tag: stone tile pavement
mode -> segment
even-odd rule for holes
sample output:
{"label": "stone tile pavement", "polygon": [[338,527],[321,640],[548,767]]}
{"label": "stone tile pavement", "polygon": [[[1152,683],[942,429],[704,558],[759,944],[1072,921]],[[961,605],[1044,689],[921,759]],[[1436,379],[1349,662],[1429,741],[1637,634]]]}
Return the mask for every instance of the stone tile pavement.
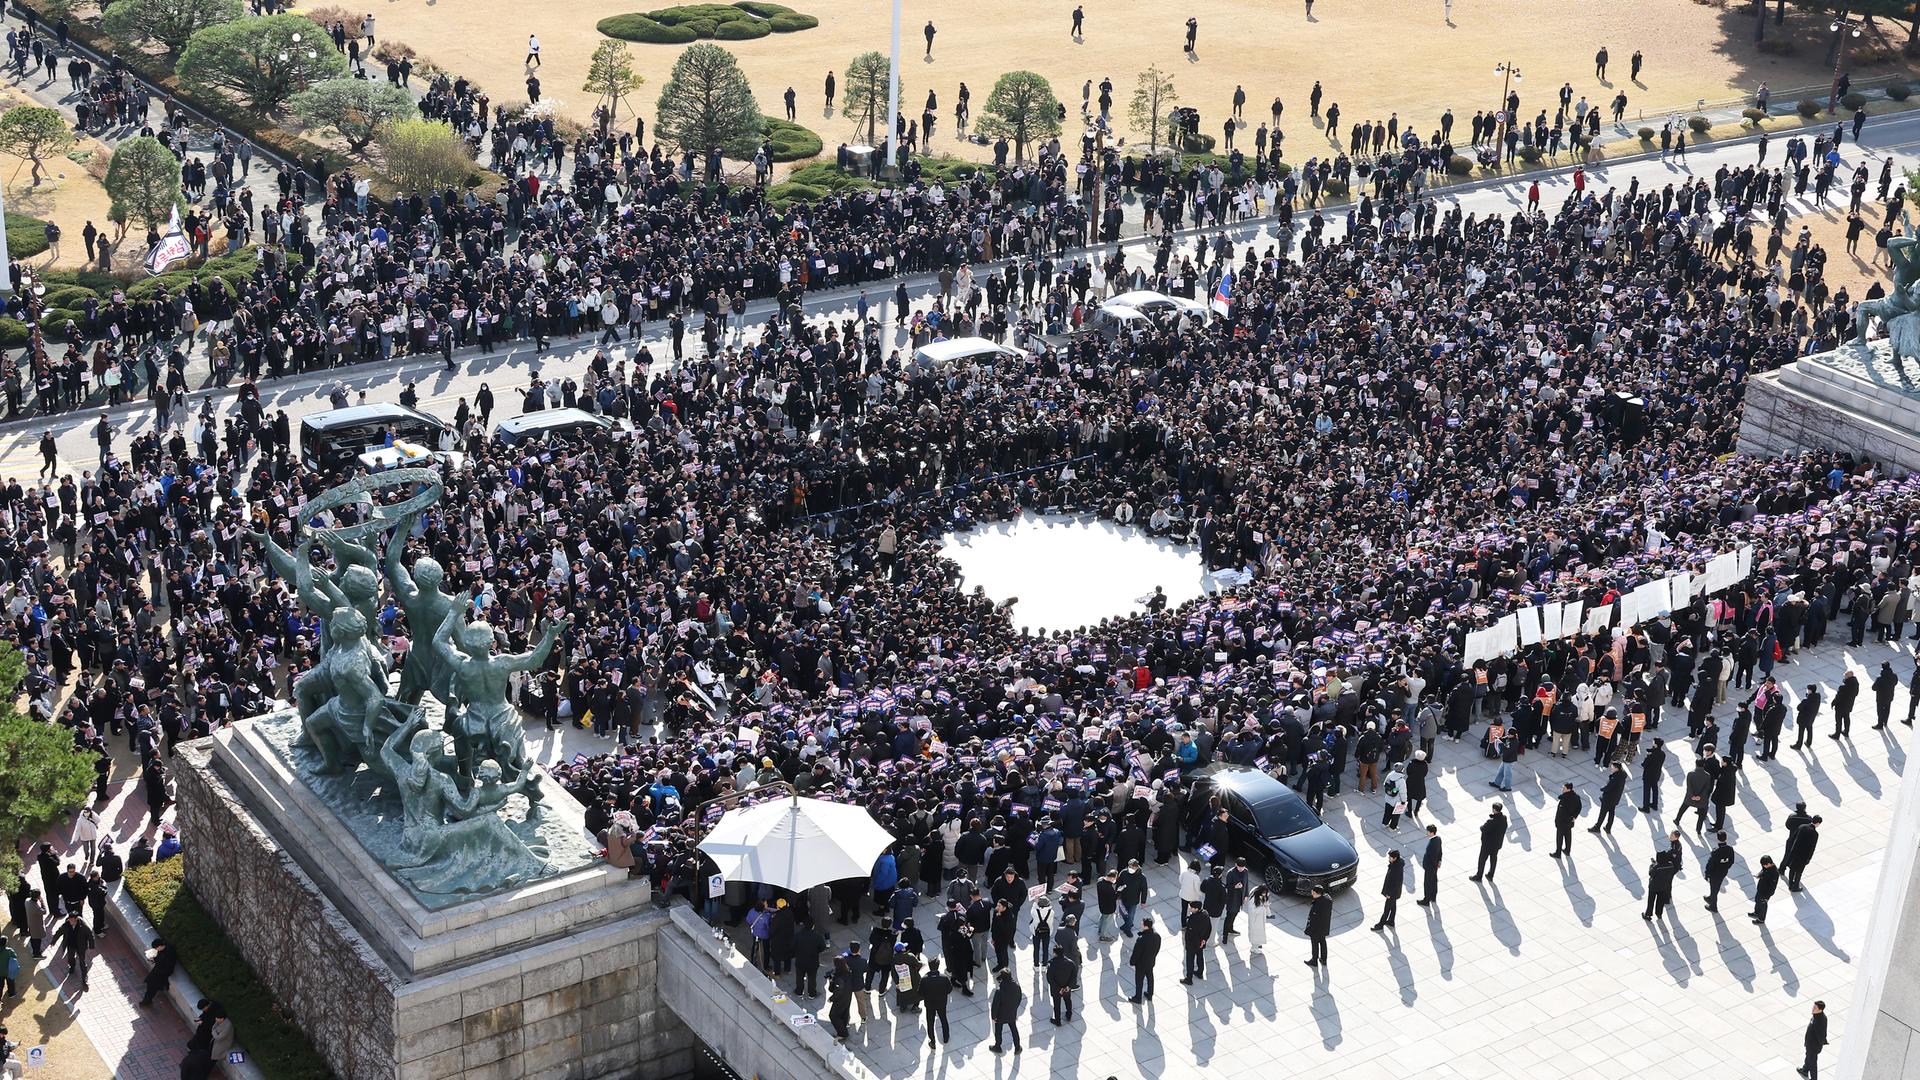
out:
{"label": "stone tile pavement", "polygon": [[[1423,819],[1439,824],[1448,848],[1437,905],[1429,911],[1403,902],[1396,933],[1370,934],[1387,850],[1417,863],[1424,830],[1405,821],[1396,834],[1379,825],[1379,797],[1352,791],[1328,799],[1327,819],[1363,851],[1360,885],[1336,897],[1330,966],[1319,976],[1305,968],[1304,901],[1277,897],[1264,951],[1253,951],[1244,935],[1210,947],[1207,979],[1183,988],[1173,867],[1151,867],[1152,911],[1165,934],[1154,1004],[1133,1007],[1125,944],[1082,940],[1086,961],[1075,1021],[1056,1029],[1030,950],[1020,952],[1014,968],[1027,995],[1022,1056],[989,1054],[985,992],[952,1000],[953,1045],[929,1055],[919,1016],[894,1017],[890,997],[871,1024],[856,1023],[849,1050],[886,1077],[986,1078],[1184,1078],[1209,1074],[1398,1080],[1411,1073],[1444,1077],[1792,1076],[1812,999],[1845,1008],[1900,777],[1912,742],[1903,687],[1888,732],[1874,732],[1871,690],[1854,713],[1854,739],[1836,743],[1824,711],[1816,747],[1761,764],[1748,757],[1728,831],[1740,857],[1717,917],[1704,910],[1701,865],[1710,846],[1684,829],[1685,867],[1666,918],[1643,922],[1644,870],[1672,821],[1625,806],[1611,835],[1586,834],[1602,775],[1587,759],[1526,755],[1510,794],[1489,787],[1493,768],[1470,742],[1440,744]],[[1762,854],[1782,855],[1784,815],[1803,798],[1824,819],[1823,840],[1800,895],[1779,890],[1765,928],[1747,921],[1752,877]],[[1867,683],[1886,659],[1904,681],[1913,664],[1912,643],[1845,648],[1842,636],[1777,671],[1794,701],[1808,679],[1831,691],[1848,665]],[[1478,826],[1497,797],[1514,823],[1493,882],[1471,884]],[[1569,861],[1551,860],[1551,803],[1568,779],[1589,803]],[[1670,755],[1661,804],[1672,814],[1690,751]],[[1684,718],[1669,709],[1661,730],[1684,737]],[[1732,691],[1716,713],[1725,728],[1738,699]],[[1832,1037],[1836,1045],[1851,1017],[1834,1015]],[[926,904],[918,920],[930,928],[937,909]],[[845,929],[835,926],[835,952],[845,948]],[[825,1021],[825,997],[809,1002]]]}
{"label": "stone tile pavement", "polygon": [[[140,954],[150,943],[129,941],[110,924],[100,940],[88,974],[88,989],[82,991],[80,979],[48,946],[48,957],[37,964],[36,979],[51,984],[57,996],[46,999],[46,1011],[59,1010],[76,1020],[117,1080],[169,1080],[179,1075],[178,1066],[192,1028],[163,996],[144,1009],[137,1004],[144,991],[145,964]],[[103,836],[114,836],[123,855],[136,834],[153,832],[141,786],[136,778],[109,786],[107,804],[102,808]],[[59,826],[48,836],[65,860],[85,863],[84,851],[68,845],[69,827]],[[23,968],[31,961],[27,950],[20,947]]]}

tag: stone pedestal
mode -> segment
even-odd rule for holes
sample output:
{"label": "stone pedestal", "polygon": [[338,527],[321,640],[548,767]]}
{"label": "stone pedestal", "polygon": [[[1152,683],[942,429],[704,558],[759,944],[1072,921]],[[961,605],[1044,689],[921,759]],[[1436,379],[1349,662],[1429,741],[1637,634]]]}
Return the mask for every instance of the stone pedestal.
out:
{"label": "stone pedestal", "polygon": [[1753,377],[1748,383],[1737,450],[1762,457],[1807,450],[1844,450],[1864,455],[1896,472],[1920,472],[1920,366],[1909,362],[1904,368],[1893,360],[1884,340],[1864,349],[1850,345]]}
{"label": "stone pedestal", "polygon": [[[176,770],[187,885],[227,932],[237,949],[343,1080],[437,1080],[444,1077],[505,1080],[522,1077],[680,1077],[692,1073],[694,1036],[662,1003],[656,988],[656,938],[668,918],[652,904],[647,885],[603,864],[577,869],[492,895],[429,911],[386,872],[253,730],[251,720],[181,749]],[[580,819],[581,809],[562,789],[543,778],[550,813]]]}

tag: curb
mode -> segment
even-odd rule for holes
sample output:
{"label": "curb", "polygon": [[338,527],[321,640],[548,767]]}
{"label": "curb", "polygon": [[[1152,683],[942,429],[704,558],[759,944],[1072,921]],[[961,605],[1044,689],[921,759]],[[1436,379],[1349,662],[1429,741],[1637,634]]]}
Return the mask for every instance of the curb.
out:
{"label": "curb", "polygon": [[[146,943],[162,936],[147,919],[127,889],[124,878],[115,883],[110,893],[107,913],[115,932],[120,933],[139,956],[144,969],[151,970],[151,964],[146,957]],[[195,1004],[205,997],[182,966],[177,966],[168,986],[166,996],[190,1028],[195,1026],[197,1015]],[[265,1076],[249,1057],[239,1063],[219,1062],[216,1067],[230,1080],[266,1080]],[[233,1049],[242,1050],[240,1044],[236,1041]]]}

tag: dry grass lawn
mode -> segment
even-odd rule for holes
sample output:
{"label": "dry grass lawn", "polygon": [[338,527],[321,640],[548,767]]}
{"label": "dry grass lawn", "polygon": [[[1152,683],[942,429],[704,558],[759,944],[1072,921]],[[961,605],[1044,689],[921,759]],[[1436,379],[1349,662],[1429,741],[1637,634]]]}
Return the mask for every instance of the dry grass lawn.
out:
{"label": "dry grass lawn", "polygon": [[[1785,33],[1799,44],[1792,57],[1766,56],[1753,49],[1751,10],[1743,1],[1727,9],[1685,0],[1455,0],[1451,27],[1443,19],[1443,0],[1320,0],[1310,20],[1301,0],[1185,0],[1177,5],[1143,0],[1086,0],[1086,39],[1068,36],[1074,0],[917,0],[904,6],[902,78],[907,109],[916,117],[930,88],[938,94],[940,115],[933,149],[983,156],[952,138],[952,107],[959,84],[969,85],[976,119],[997,76],[1024,67],[1044,74],[1074,112],[1085,80],[1112,79],[1122,128],[1136,75],[1153,63],[1172,73],[1182,102],[1200,108],[1203,132],[1218,134],[1236,85],[1246,87],[1248,123],[1259,124],[1276,94],[1286,103],[1287,157],[1301,159],[1319,152],[1324,137],[1309,125],[1307,99],[1316,78],[1349,123],[1397,115],[1425,136],[1443,109],[1452,108],[1462,127],[1476,109],[1497,107],[1501,88],[1496,63],[1517,64],[1524,111],[1550,104],[1563,81],[1598,105],[1624,89],[1632,116],[1655,115],[1747,94],[1765,80],[1779,99],[1789,90],[1826,83],[1824,23],[1790,8]],[[542,93],[584,121],[596,102],[579,89],[604,16],[659,7],[659,0],[583,0],[563,5],[533,5],[505,0],[375,0],[379,35],[403,41],[447,69],[478,80],[496,100],[524,100],[525,38],[536,32],[543,43]],[[889,6],[879,0],[787,0],[790,6],[821,19],[817,29],[723,44],[740,58],[764,112],[779,116],[787,85],[798,91],[798,120],[819,132],[828,148],[854,136],[850,119],[825,113],[823,79],[859,52],[889,48]],[[656,96],[682,46],[633,43],[631,49],[648,83],[632,101],[651,122]],[[1860,41],[1891,45],[1894,58],[1856,71],[1857,78],[1912,68],[1896,54],[1908,28],[1884,23]],[[1198,51],[1190,60],[1182,50],[1188,16],[1199,19]],[[1602,44],[1612,54],[1607,83],[1596,79],[1592,58]],[[922,29],[930,19],[938,29],[931,62],[925,61]],[[1646,58],[1639,83],[1628,80],[1629,57],[1638,48]]]}
{"label": "dry grass lawn", "polygon": [[[104,145],[91,137],[77,138],[69,153],[92,156],[84,164],[61,154],[43,161],[43,178],[38,186],[31,185],[31,165],[26,159],[0,153],[0,183],[4,183],[6,209],[56,222],[62,229],[61,256],[51,264],[57,267],[77,267],[86,261],[86,251],[80,235],[86,221],[91,220],[101,230],[111,232],[107,214],[111,202],[96,175],[103,176],[110,153]],[[18,104],[32,104],[31,100],[15,87],[0,87],[0,111]],[[48,265],[47,254],[28,260],[32,266]]]}

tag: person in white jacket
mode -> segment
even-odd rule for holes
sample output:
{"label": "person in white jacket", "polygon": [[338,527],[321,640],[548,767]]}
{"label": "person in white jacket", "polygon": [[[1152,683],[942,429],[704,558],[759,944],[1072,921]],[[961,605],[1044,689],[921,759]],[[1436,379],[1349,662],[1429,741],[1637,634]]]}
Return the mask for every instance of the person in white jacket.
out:
{"label": "person in white jacket", "polygon": [[1253,951],[1263,950],[1270,911],[1271,894],[1266,885],[1259,885],[1254,888],[1249,901],[1247,913],[1247,943]]}
{"label": "person in white jacket", "polygon": [[1201,903],[1203,899],[1201,888],[1201,862],[1196,859],[1189,862],[1180,875],[1179,892],[1181,916],[1180,925],[1184,929],[1187,914],[1192,905]]}

